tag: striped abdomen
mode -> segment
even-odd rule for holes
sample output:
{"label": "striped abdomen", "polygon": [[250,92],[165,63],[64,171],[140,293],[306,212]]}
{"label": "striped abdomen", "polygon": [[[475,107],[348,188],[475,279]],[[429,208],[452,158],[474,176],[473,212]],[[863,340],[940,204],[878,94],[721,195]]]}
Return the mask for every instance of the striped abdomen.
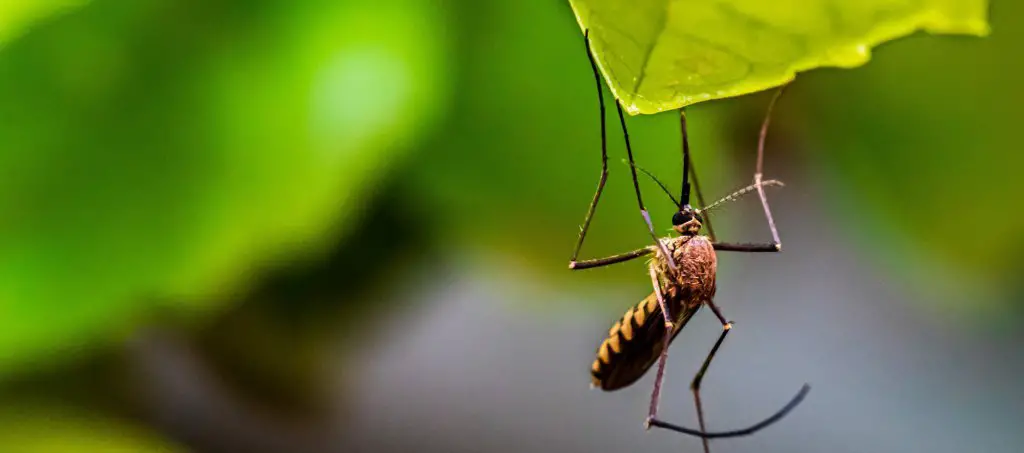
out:
{"label": "striped abdomen", "polygon": [[[599,346],[597,357],[592,365],[592,385],[608,391],[617,389],[630,385],[642,376],[657,360],[664,346],[665,322],[656,296],[653,292],[637,305],[627,310],[624,316],[613,325],[607,337]],[[681,293],[677,288],[671,288],[665,292],[665,299],[675,323],[672,335],[673,339],[701,305],[697,304],[687,304],[680,299]]]}

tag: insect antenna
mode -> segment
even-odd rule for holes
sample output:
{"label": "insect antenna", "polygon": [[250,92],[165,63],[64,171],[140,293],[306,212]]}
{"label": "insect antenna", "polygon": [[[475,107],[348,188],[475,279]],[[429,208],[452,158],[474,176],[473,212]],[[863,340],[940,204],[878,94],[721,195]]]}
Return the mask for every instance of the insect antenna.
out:
{"label": "insect antenna", "polygon": [[759,133],[757,158],[754,176],[754,184],[742,188],[696,211],[705,212],[724,203],[733,201],[742,196],[755,190],[758,192],[766,216],[775,242],[779,243],[779,236],[763,188],[767,186],[784,186],[783,182],[776,180],[762,180],[763,174],[763,164],[766,139],[775,105],[789,84],[780,87],[772,97]]}
{"label": "insect antenna", "polygon": [[760,187],[773,186],[784,187],[784,183],[778,180],[771,180],[761,181],[760,184],[752,184],[738,190],[726,196],[703,208],[697,209],[698,212],[705,213],[710,210],[723,204],[729,202],[734,201],[742,196],[755,191]]}
{"label": "insect antenna", "polygon": [[[672,201],[674,205],[678,208],[682,209],[682,205],[679,202],[671,193],[668,189],[666,185],[661,182],[657,177],[650,172],[644,168],[634,163],[634,167],[648,177],[653,180]],[[630,163],[625,159],[623,159],[622,162],[627,165]]]}
{"label": "insect antenna", "polygon": [[[681,109],[680,111],[682,139],[682,147],[683,179],[681,193],[681,202],[674,197],[663,182],[652,173],[638,164],[634,164],[634,167],[655,182],[662,190],[673,202],[677,208],[682,209],[684,205],[688,204],[691,191],[691,185],[689,180],[692,179],[693,192],[696,196],[698,203],[702,206],[706,204],[700,186],[697,174],[690,155],[689,148],[686,116],[685,111]],[[709,219],[705,218],[705,222],[714,240],[714,234]],[[622,159],[623,164],[629,165],[628,160]]]}

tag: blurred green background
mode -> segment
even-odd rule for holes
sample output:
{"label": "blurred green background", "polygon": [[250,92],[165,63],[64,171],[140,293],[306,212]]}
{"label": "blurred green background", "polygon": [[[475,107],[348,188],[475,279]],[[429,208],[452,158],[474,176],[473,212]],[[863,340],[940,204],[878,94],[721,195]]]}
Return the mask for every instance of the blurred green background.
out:
{"label": "blurred green background", "polygon": [[[614,318],[650,290],[642,262],[573,274],[565,268],[599,173],[599,126],[594,84],[577,25],[567,2],[194,0],[129,2],[97,0],[0,3],[0,452],[126,451],[267,452],[402,451],[598,451],[700,449],[698,441],[640,429],[651,378],[614,395],[586,389],[593,350]],[[777,426],[750,439],[716,441],[714,451],[1021,451],[1024,410],[1020,275],[1024,262],[1019,106],[1024,104],[1021,16],[1024,6],[1000,1],[992,7],[993,36],[985,39],[918,35],[881,46],[867,66],[853,70],[821,70],[801,75],[781,100],[770,134],[767,173],[788,183],[771,194],[786,251],[779,256],[722,256],[718,302],[739,327],[705,382],[711,427],[746,425],[771,411],[805,380],[815,386],[806,404]],[[759,124],[769,97],[764,93],[689,107],[692,143],[704,192],[715,198],[749,182]],[[643,246],[649,241],[635,205],[612,112],[611,177],[583,254],[597,256]],[[679,166],[678,116],[668,113],[628,119],[638,162],[675,186]],[[675,342],[664,411],[682,423],[694,423],[686,383],[716,335],[717,324],[706,315]],[[715,214],[717,235],[748,242],[769,237],[756,203],[744,199]],[[658,230],[668,232],[672,204],[645,180],[643,187]]]}

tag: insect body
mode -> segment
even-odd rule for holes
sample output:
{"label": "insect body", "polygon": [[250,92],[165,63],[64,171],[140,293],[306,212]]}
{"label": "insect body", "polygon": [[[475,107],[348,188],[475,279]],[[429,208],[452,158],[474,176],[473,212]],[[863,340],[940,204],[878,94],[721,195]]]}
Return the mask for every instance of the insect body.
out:
{"label": "insect body", "polygon": [[[598,356],[592,364],[592,384],[604,390],[614,390],[628,386],[641,377],[654,363],[662,352],[667,325],[655,291],[629,310],[612,326],[608,336],[598,348]],[[661,240],[679,265],[678,272],[672,273],[660,251],[653,246],[648,248],[654,256],[649,264],[659,277],[659,284],[671,322],[670,341],[677,335],[696,312],[703,306],[704,301],[713,299],[716,288],[715,278],[717,259],[710,239],[688,229],[685,235]],[[698,215],[686,224],[699,229],[700,221]]]}
{"label": "insect body", "polygon": [[[678,202],[658,179],[634,163],[621,105],[617,105],[638,204],[650,233],[653,229],[642,200],[637,179],[638,170],[651,177],[679,208],[672,218],[673,228],[679,236],[659,239],[654,245],[622,254],[596,259],[576,260],[594,214],[608,175],[604,107],[598,70],[587,39],[587,49],[594,75],[598,80],[598,96],[601,109],[602,150],[602,172],[597,189],[584,221],[569,265],[569,269],[578,270],[609,265],[651,255],[648,267],[654,292],[626,312],[610,329],[607,337],[600,345],[591,369],[592,385],[607,391],[623,388],[635,382],[657,361],[658,365],[646,425],[701,437],[705,453],[709,452],[708,439],[749,435],[779,420],[801,402],[810,388],[806,385],[779,411],[758,423],[743,429],[720,432],[708,432],[705,427],[700,391],[701,382],[713,358],[732,327],[715,303],[717,259],[715,251],[780,252],[781,245],[764,190],[767,186],[782,185],[778,181],[762,179],[764,144],[772,109],[781,91],[771,101],[760,135],[754,183],[700,209],[689,206],[691,176],[699,203],[704,203],[690,158],[685,114],[681,112],[683,160],[682,190]],[[708,306],[721,323],[723,330],[690,384],[700,425],[698,430],[668,423],[656,418],[669,345],[702,306]],[[707,219],[708,237],[700,234],[707,212],[717,205],[754,191],[758,192],[773,239],[771,243],[718,243]]]}
{"label": "insect body", "polygon": [[[699,234],[703,219],[699,211],[684,204],[673,217],[673,228],[680,236],[661,239],[661,247],[651,246],[631,252],[606,258],[573,262],[571,268],[582,269],[607,265],[652,254],[648,267],[654,291],[638,304],[628,309],[622,318],[613,324],[606,339],[599,345],[597,357],[591,365],[592,386],[609,391],[627,387],[639,379],[657,360],[659,364],[646,425],[653,426],[702,437],[706,453],[708,438],[731,437],[750,434],[777,421],[802,401],[809,389],[806,384],[789,403],[770,417],[748,428],[723,432],[709,432],[705,430],[700,388],[703,377],[716,353],[732,327],[715,304],[717,260],[716,250],[759,252],[776,252],[780,250],[778,242],[767,244],[741,244],[717,242],[711,237]],[[710,307],[724,329],[691,383],[700,426],[698,430],[667,423],[656,418],[669,345],[696,313],[705,305]],[[757,182],[723,199],[729,200],[765,186],[782,185],[778,181],[755,178]],[[662,248],[669,251],[668,257],[661,252]],[[676,265],[674,269],[668,264],[671,259]]]}

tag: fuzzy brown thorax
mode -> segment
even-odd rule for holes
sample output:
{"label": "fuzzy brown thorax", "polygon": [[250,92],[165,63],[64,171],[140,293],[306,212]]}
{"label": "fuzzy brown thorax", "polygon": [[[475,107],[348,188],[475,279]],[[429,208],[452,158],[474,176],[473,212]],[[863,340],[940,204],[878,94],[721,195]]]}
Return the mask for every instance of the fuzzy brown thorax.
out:
{"label": "fuzzy brown thorax", "polygon": [[717,257],[709,238],[701,235],[686,235],[670,238],[663,238],[662,242],[668,250],[679,270],[674,272],[669,267],[662,253],[655,248],[651,262],[661,277],[662,288],[678,287],[682,294],[688,295],[686,304],[698,305],[713,298],[716,288]]}

